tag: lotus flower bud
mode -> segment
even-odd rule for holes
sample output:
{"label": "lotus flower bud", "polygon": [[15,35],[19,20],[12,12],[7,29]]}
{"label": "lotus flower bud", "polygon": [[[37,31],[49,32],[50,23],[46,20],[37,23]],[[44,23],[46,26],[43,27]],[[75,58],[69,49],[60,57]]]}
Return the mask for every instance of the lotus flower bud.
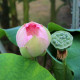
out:
{"label": "lotus flower bud", "polygon": [[27,23],[23,25],[22,26],[18,31],[16,37],[17,44],[19,48],[22,55],[27,58],[36,57],[41,55],[45,55],[44,54],[49,45],[51,40],[51,36],[49,32],[46,27],[45,27],[42,25],[35,22],[31,22]]}
{"label": "lotus flower bud", "polygon": [[73,37],[69,32],[63,31],[56,31],[56,32],[52,34],[52,38],[51,42],[53,46],[57,49],[57,58],[61,59],[65,59],[67,55],[67,50],[65,50],[71,46],[73,41]]}

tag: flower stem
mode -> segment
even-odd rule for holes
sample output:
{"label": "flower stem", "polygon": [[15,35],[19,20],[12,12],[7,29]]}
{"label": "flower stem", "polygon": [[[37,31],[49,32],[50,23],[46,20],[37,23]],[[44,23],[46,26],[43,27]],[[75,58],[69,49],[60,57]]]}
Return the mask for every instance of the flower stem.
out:
{"label": "flower stem", "polygon": [[66,80],[66,63],[64,58],[63,62],[64,72],[64,80]]}
{"label": "flower stem", "polygon": [[47,53],[44,57],[44,63],[43,65],[45,68],[46,64]]}
{"label": "flower stem", "polygon": [[35,57],[35,61],[37,61],[38,63],[37,57]]}

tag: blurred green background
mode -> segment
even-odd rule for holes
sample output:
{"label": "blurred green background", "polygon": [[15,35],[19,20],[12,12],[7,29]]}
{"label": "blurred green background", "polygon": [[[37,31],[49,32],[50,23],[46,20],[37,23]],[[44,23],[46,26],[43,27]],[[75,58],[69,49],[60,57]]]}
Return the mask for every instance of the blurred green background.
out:
{"label": "blurred green background", "polygon": [[47,26],[48,22],[55,22],[67,28],[70,28],[72,20],[71,11],[71,5],[70,0],[0,0],[0,27],[5,28],[15,27],[19,25],[21,25],[30,21],[34,21],[42,24],[46,26]]}

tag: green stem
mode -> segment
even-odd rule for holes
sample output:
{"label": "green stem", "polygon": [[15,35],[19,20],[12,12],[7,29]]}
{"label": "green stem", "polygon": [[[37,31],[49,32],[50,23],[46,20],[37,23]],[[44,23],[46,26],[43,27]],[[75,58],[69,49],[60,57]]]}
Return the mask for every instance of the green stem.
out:
{"label": "green stem", "polygon": [[56,22],[56,7],[55,9],[56,0],[50,0],[51,4],[51,22]]}
{"label": "green stem", "polygon": [[2,0],[2,5],[0,5],[2,9],[0,12],[2,13],[0,17],[0,20],[2,21],[0,21],[2,28],[9,28],[10,25],[9,20],[9,11],[8,0]]}
{"label": "green stem", "polygon": [[61,8],[67,4],[63,3],[64,4],[60,5],[56,11],[56,15],[57,15]]}
{"label": "green stem", "polygon": [[35,61],[39,62],[38,61],[37,56],[36,58],[35,56]]}
{"label": "green stem", "polygon": [[66,63],[64,58],[63,62],[64,70],[64,80],[66,80]]}
{"label": "green stem", "polygon": [[11,15],[12,25],[10,26],[14,27],[18,25],[17,13],[16,6],[16,0],[7,0],[9,1],[10,11]]}
{"label": "green stem", "polygon": [[30,58],[30,59],[38,62],[37,57],[34,57]]}
{"label": "green stem", "polygon": [[47,53],[44,57],[44,63],[43,65],[45,68],[46,64]]}
{"label": "green stem", "polygon": [[29,4],[28,0],[23,0],[24,10],[24,23],[30,22],[29,21]]}

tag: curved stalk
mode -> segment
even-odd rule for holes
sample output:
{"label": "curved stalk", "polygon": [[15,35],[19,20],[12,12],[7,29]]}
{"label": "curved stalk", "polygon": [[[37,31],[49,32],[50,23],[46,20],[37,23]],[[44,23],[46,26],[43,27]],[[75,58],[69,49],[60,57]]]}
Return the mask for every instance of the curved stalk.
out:
{"label": "curved stalk", "polygon": [[27,0],[23,0],[24,13],[24,23],[30,22],[29,21],[29,1]]}

